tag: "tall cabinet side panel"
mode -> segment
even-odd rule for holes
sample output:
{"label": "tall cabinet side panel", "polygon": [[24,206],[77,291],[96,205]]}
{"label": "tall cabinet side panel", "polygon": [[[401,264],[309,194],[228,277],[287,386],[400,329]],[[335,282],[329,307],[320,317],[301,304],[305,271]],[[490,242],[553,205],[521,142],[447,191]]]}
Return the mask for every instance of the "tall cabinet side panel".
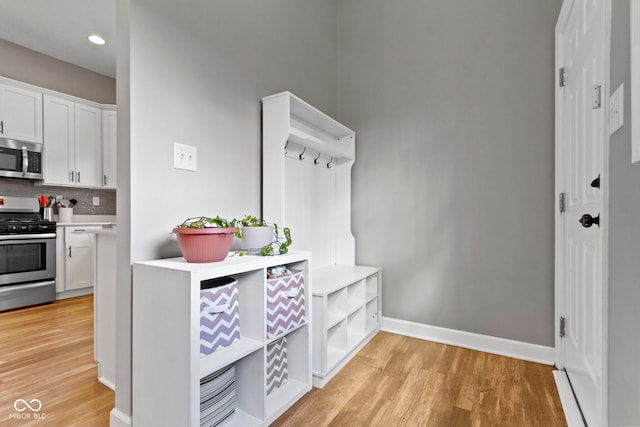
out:
{"label": "tall cabinet side panel", "polygon": [[262,217],[267,218],[270,223],[285,224],[284,211],[284,182],[285,178],[284,157],[284,150],[289,134],[289,126],[290,106],[288,96],[282,95],[263,100],[263,165],[269,165],[268,169],[263,167],[263,178]]}
{"label": "tall cabinet side panel", "polygon": [[192,286],[190,272],[133,264],[133,284],[132,343],[132,370],[134,379],[132,392],[133,420],[137,427],[165,425],[198,425],[200,420],[195,417],[200,411],[195,409],[199,402],[199,381],[193,381],[199,377],[197,346],[193,342],[199,315],[191,308],[198,307],[196,291],[200,287]]}

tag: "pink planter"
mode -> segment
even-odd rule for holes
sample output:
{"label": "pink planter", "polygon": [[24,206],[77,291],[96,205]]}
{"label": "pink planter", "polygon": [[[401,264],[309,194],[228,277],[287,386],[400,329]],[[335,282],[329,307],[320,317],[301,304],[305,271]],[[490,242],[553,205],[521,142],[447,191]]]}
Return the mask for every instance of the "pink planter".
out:
{"label": "pink planter", "polygon": [[183,256],[189,262],[195,263],[218,262],[225,259],[230,249],[236,228],[181,228],[175,227],[172,232],[177,235],[178,243]]}

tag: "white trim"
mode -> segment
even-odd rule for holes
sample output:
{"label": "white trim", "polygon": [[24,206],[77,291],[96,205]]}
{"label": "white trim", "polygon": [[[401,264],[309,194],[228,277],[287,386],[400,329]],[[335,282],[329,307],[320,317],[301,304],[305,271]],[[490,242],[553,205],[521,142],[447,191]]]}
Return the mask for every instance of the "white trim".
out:
{"label": "white trim", "polygon": [[115,384],[114,382],[107,379],[103,376],[99,375],[98,380],[98,381],[112,390],[116,391],[115,390]]}
{"label": "white trim", "polygon": [[640,58],[640,4],[639,0],[630,0],[630,30],[631,58],[630,62],[631,72],[630,90],[631,92],[631,134],[632,156],[631,160],[633,164],[640,165],[640,120],[636,117],[635,112],[640,111],[640,62],[638,58]]}
{"label": "white trim", "polygon": [[584,424],[581,413],[576,401],[565,371],[555,370],[553,372],[556,385],[563,409],[568,427],[584,427]]}
{"label": "white trim", "polygon": [[116,408],[113,408],[110,414],[110,427],[132,427],[131,417],[127,415],[121,411]]}
{"label": "white trim", "polygon": [[382,330],[407,336],[442,343],[519,359],[549,365],[554,365],[554,348],[546,346],[468,332],[435,326],[416,323],[403,320],[382,317]]}
{"label": "white trim", "polygon": [[561,193],[565,191],[563,168],[563,163],[562,134],[562,110],[564,103],[564,90],[560,87],[559,76],[559,69],[565,66],[564,60],[565,54],[563,47],[563,37],[574,1],[570,0],[564,0],[555,30],[555,62],[556,76],[554,85],[555,91],[555,194],[554,221],[555,226],[554,263],[554,292],[555,302],[553,323],[554,327],[555,352],[554,359],[556,368],[563,369],[563,347],[560,335],[559,323],[560,317],[564,315],[564,238],[565,230],[563,216],[560,212],[559,198]]}

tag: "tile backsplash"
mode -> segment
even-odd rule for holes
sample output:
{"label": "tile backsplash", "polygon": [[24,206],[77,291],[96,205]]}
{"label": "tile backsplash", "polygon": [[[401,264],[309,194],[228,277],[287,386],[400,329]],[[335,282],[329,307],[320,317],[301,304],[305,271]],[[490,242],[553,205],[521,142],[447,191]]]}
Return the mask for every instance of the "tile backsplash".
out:
{"label": "tile backsplash", "polygon": [[[40,185],[36,185],[33,181],[5,178],[0,178],[0,196],[9,196],[32,197],[36,198],[43,194],[48,197],[61,195],[64,199],[75,199],[79,202],[74,207],[74,214],[79,215],[116,215],[116,190],[110,190],[94,189]],[[93,197],[100,197],[100,206],[93,206]]]}

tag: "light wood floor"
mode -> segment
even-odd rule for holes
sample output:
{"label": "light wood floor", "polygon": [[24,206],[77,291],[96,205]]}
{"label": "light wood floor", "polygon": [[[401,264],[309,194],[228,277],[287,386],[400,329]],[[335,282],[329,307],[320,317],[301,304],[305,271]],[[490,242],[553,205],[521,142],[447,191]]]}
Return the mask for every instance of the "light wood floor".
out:
{"label": "light wood floor", "polygon": [[[449,427],[482,426],[539,426],[550,427],[566,425],[552,375],[552,367],[381,332],[323,389],[314,389],[275,422],[274,426],[426,426]],[[97,427],[109,425],[109,413],[114,405],[114,393],[97,381],[97,365],[93,360],[93,304],[92,295],[59,301],[48,305],[0,313],[0,426],[70,426]],[[14,403],[18,399],[42,401],[42,408],[38,413],[47,419],[15,419]]]}
{"label": "light wood floor", "polygon": [[[114,392],[97,381],[97,364],[93,359],[93,299],[91,295],[54,302],[56,303],[0,313],[0,426],[78,426],[97,427],[109,425],[109,413],[114,405]],[[22,414],[31,418],[15,419],[20,413],[13,406],[18,398],[30,402],[34,399],[41,400],[42,408],[36,414],[27,409]],[[19,401],[18,409],[26,408]],[[46,418],[34,419],[35,415]]]}
{"label": "light wood floor", "polygon": [[550,427],[566,425],[552,373],[553,367],[382,332],[381,332],[331,381],[322,389],[313,389],[277,420],[274,426],[423,426],[446,427],[484,426],[518,427],[531,426]]}

